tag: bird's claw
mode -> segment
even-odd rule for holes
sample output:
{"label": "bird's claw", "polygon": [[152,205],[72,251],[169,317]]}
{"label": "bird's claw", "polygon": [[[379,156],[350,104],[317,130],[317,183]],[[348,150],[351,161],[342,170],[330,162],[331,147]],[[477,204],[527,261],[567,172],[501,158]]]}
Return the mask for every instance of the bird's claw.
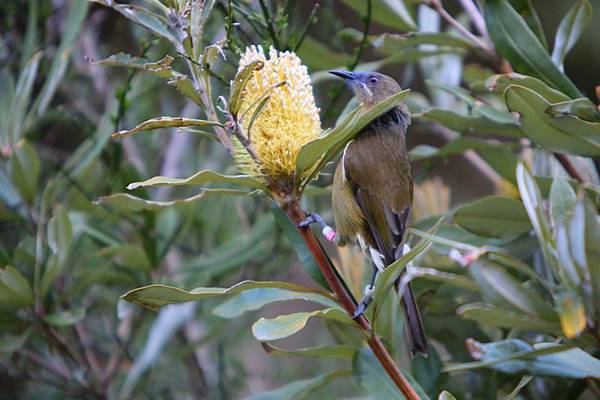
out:
{"label": "bird's claw", "polygon": [[297,224],[297,227],[301,228],[305,228],[310,226],[312,223],[316,223],[317,222],[312,213],[308,213],[306,219]]}
{"label": "bird's claw", "polygon": [[366,311],[367,306],[364,302],[360,302],[357,307],[353,314],[352,319],[355,320],[359,318],[364,315],[365,309]]}

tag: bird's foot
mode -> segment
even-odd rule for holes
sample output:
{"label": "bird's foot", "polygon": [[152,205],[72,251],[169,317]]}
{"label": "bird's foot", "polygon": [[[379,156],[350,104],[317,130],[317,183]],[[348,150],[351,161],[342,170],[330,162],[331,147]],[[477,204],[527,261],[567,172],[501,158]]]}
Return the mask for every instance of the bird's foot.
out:
{"label": "bird's foot", "polygon": [[309,227],[312,223],[317,223],[321,226],[322,230],[322,234],[325,238],[327,240],[331,242],[335,242],[336,234],[335,230],[326,224],[322,217],[315,213],[306,213],[307,215],[306,219],[297,224],[297,227],[301,228],[305,228]]}
{"label": "bird's foot", "polygon": [[374,289],[374,285],[371,284],[366,286],[363,300],[359,303],[354,313],[353,314],[352,319],[355,320],[363,315],[366,310],[371,302],[372,302]]}

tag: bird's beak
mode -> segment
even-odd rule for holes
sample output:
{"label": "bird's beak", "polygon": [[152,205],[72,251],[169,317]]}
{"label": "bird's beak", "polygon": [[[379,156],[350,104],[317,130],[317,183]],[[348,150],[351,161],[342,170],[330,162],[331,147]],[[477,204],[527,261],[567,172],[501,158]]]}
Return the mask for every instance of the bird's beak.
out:
{"label": "bird's beak", "polygon": [[354,74],[353,73],[349,71],[339,70],[330,70],[329,73],[337,76],[342,78],[346,80],[353,80],[356,78]]}

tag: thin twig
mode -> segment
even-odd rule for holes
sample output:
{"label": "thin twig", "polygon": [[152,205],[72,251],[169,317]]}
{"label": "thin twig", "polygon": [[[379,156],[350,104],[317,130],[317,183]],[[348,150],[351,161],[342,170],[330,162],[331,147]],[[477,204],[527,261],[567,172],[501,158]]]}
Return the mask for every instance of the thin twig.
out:
{"label": "thin twig", "polygon": [[580,183],[585,183],[585,181],[581,174],[580,174],[567,156],[563,154],[554,152],[554,155],[557,160],[571,177],[576,180]]}
{"label": "thin twig", "polygon": [[270,37],[277,50],[281,50],[280,48],[278,39],[275,31],[273,27],[271,19],[269,13],[269,11],[264,1],[265,0],[259,0],[259,3],[265,20],[265,24]]}
{"label": "thin twig", "polygon": [[481,34],[481,35],[487,39],[489,39],[489,35],[485,23],[484,19],[480,11],[476,5],[473,0],[460,0],[461,4],[474,25]]}
{"label": "thin twig", "polygon": [[316,19],[316,14],[321,4],[317,3],[313,6],[313,7],[310,14],[306,24],[293,50],[296,53],[301,46],[308,32],[310,27],[312,26]]}
{"label": "thin twig", "polygon": [[478,47],[488,52],[493,52],[492,48],[485,42],[468,30],[446,11],[442,5],[440,0],[428,0],[425,4],[431,8],[435,11],[454,28]]}
{"label": "thin twig", "polygon": [[[297,228],[307,247],[314,257],[328,285],[347,312],[349,316],[353,316],[356,310],[356,305],[352,297],[347,291],[335,272],[334,266],[330,263],[329,259],[313,234],[309,229],[303,228]],[[408,400],[419,400],[418,395],[396,364],[378,336],[373,333],[370,323],[364,315],[354,319],[367,336],[367,343],[380,363],[392,380]],[[296,226],[307,217],[301,208],[297,200],[292,200],[288,203],[283,205],[286,213],[290,219]]]}

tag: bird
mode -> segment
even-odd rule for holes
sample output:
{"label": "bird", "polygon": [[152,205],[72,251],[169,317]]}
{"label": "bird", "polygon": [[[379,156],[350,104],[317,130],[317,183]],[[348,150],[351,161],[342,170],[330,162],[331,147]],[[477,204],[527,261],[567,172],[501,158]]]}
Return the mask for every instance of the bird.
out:
{"label": "bird", "polygon": [[[355,315],[361,315],[369,305],[377,274],[402,256],[404,251],[404,239],[413,196],[413,178],[406,143],[406,134],[411,118],[406,105],[402,103],[372,121],[358,133],[356,137],[345,146],[335,172],[332,188],[332,208],[336,231],[337,245],[358,244],[370,258],[373,266],[373,276],[365,291],[365,297],[358,306]],[[356,72],[332,70],[331,74],[341,77],[360,103],[367,108],[401,91],[401,87],[392,77],[376,72]],[[427,342],[422,321],[410,283],[403,290],[401,301],[405,315],[409,349],[413,358],[417,353],[427,355]],[[398,291],[400,277],[395,286]]]}

